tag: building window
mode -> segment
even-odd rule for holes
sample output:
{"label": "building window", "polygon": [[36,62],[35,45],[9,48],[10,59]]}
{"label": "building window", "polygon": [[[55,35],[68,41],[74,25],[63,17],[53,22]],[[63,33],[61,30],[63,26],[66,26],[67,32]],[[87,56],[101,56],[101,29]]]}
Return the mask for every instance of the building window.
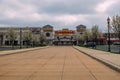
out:
{"label": "building window", "polygon": [[83,33],[80,33],[81,36]]}
{"label": "building window", "polygon": [[50,33],[46,33],[46,37],[50,37]]}
{"label": "building window", "polygon": [[63,37],[66,38],[66,36]]}

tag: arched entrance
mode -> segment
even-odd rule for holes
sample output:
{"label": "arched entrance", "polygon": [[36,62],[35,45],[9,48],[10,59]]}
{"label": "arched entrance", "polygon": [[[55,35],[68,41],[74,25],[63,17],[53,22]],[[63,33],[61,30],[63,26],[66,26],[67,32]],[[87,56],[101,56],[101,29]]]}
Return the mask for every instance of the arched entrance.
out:
{"label": "arched entrance", "polygon": [[75,31],[67,29],[61,29],[63,30],[59,30],[55,31],[55,35],[54,44],[57,45],[74,45],[75,39]]}
{"label": "arched entrance", "polygon": [[74,39],[68,38],[59,38],[58,40],[54,40],[54,45],[58,45],[67,46],[76,45],[76,41]]}

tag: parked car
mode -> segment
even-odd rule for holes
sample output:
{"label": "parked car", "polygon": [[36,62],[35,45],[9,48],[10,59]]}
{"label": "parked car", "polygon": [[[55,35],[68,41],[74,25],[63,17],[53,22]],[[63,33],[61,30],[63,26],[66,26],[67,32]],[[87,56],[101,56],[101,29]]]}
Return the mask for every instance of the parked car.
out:
{"label": "parked car", "polygon": [[115,42],[112,44],[116,45],[120,45],[120,42]]}

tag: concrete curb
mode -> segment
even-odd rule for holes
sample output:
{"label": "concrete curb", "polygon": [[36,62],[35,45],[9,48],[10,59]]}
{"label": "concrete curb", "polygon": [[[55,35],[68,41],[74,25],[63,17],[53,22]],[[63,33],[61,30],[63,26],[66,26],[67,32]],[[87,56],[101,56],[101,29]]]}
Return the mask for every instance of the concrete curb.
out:
{"label": "concrete curb", "polygon": [[[0,57],[8,55],[11,55],[21,53],[30,51],[34,51],[35,50],[48,48],[48,45],[47,47],[43,47],[33,48],[22,49],[18,51],[17,50],[12,52],[9,52],[4,54],[0,54]],[[4,52],[5,51],[0,51],[0,52]]]}
{"label": "concrete curb", "polygon": [[102,63],[112,69],[118,72],[120,72],[120,67],[108,61],[103,59],[89,54],[84,51],[83,51],[79,49],[74,46],[73,47],[73,48],[81,52],[94,59]]}

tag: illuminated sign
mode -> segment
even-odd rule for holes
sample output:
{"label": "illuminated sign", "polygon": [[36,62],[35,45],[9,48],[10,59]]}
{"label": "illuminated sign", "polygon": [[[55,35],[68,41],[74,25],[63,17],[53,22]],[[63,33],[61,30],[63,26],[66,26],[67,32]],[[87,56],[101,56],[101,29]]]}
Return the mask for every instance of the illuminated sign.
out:
{"label": "illuminated sign", "polygon": [[65,36],[70,35],[74,35],[75,33],[75,31],[64,29],[63,30],[55,31],[55,35],[64,35]]}

